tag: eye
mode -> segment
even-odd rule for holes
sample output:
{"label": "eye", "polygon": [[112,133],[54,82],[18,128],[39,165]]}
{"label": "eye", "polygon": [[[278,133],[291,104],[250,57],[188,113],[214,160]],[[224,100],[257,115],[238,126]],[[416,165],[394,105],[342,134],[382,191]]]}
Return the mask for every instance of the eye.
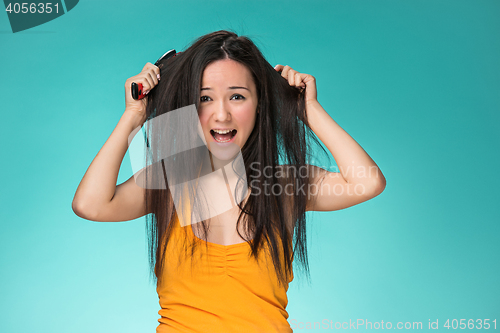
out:
{"label": "eye", "polygon": [[240,99],[245,99],[245,97],[239,94],[236,94],[231,97],[235,97],[238,96],[242,98]]}
{"label": "eye", "polygon": [[[210,99],[211,98],[205,95],[200,97],[200,101],[202,102],[209,101],[206,99]],[[236,99],[240,100],[238,99],[243,99],[244,101],[245,97],[239,94],[236,94],[232,96],[231,99],[233,99],[233,97],[239,97]]]}

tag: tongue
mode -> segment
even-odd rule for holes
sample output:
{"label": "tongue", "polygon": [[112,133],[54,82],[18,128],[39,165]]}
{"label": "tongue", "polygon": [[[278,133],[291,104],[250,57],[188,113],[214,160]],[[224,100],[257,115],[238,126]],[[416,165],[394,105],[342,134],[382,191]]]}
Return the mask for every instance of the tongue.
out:
{"label": "tongue", "polygon": [[232,132],[227,132],[229,133],[223,134],[215,133],[214,136],[217,140],[221,141],[225,141],[229,140],[232,136]]}

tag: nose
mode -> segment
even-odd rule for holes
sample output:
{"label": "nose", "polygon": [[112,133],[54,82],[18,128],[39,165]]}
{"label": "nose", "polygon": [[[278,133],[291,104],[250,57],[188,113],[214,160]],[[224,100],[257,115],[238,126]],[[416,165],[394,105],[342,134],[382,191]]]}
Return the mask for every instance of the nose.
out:
{"label": "nose", "polygon": [[229,109],[227,105],[222,101],[215,109],[214,112],[214,120],[222,122],[230,121],[231,117],[231,114]]}

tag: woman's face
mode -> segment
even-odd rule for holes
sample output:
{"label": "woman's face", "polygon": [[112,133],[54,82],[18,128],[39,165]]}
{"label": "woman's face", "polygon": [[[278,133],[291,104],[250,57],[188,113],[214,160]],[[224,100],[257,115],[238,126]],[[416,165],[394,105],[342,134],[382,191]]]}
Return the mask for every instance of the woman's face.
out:
{"label": "woman's face", "polygon": [[230,59],[222,59],[208,65],[203,72],[198,113],[204,136],[209,147],[222,148],[235,143],[241,149],[249,137],[255,125],[258,100],[255,83],[248,68],[240,63]]}

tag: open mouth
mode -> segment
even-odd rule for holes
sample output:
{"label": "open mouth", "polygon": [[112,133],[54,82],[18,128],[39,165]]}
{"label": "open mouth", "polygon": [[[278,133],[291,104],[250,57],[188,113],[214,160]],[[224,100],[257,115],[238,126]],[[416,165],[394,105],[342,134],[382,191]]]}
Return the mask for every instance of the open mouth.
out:
{"label": "open mouth", "polygon": [[234,129],[230,130],[225,130],[211,129],[210,132],[215,141],[221,143],[230,142],[235,136],[238,130]]}

